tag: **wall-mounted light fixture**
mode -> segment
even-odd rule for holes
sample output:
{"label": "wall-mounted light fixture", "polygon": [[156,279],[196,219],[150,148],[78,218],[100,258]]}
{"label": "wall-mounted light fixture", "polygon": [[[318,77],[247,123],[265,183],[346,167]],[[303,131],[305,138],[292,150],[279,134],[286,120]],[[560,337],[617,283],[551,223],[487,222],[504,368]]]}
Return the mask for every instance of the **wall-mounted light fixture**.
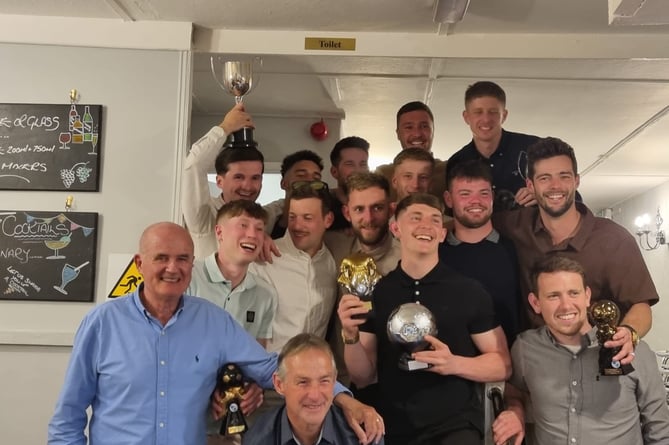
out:
{"label": "wall-mounted light fixture", "polygon": [[[635,224],[637,228],[636,234],[639,239],[639,243],[642,249],[647,251],[656,249],[661,245],[666,244],[665,232],[660,228],[663,222],[659,208],[658,208],[655,220],[655,231],[653,231],[649,228],[651,221],[649,214],[645,214],[638,216],[635,220]],[[654,243],[650,243],[654,237]]]}

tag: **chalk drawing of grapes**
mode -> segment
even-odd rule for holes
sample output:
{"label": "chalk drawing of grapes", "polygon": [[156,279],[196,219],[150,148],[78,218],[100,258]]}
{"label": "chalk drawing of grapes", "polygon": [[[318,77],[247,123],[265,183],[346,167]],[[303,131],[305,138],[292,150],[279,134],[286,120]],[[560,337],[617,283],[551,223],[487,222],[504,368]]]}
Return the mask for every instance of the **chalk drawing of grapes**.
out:
{"label": "chalk drawing of grapes", "polygon": [[75,164],[69,169],[61,169],[60,174],[63,183],[66,188],[70,188],[77,178],[80,183],[84,183],[89,179],[92,168],[87,167],[88,162],[81,162],[76,164]]}

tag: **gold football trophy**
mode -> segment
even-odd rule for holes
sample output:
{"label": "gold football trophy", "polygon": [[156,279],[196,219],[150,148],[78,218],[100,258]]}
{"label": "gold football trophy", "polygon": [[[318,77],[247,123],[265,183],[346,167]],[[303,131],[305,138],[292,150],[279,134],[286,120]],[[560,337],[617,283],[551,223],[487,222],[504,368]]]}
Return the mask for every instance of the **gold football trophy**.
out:
{"label": "gold football trophy", "polygon": [[613,360],[613,357],[620,351],[620,347],[612,348],[607,348],[603,346],[606,341],[611,340],[617,331],[618,324],[620,319],[620,311],[617,305],[613,302],[609,300],[599,300],[590,307],[590,315],[596,326],[597,330],[596,336],[599,344],[600,344],[599,361],[600,374],[604,376],[615,376],[628,374],[634,370],[632,364],[623,365],[617,360]]}
{"label": "gold football trophy", "polygon": [[[372,310],[372,303],[371,299],[374,288],[381,276],[373,259],[367,255],[361,253],[357,253],[344,258],[340,266],[340,274],[338,278],[338,283],[344,288],[346,292],[357,296],[362,300],[366,308],[370,311]],[[355,316],[352,318],[366,318],[370,313],[360,316]]]}
{"label": "gold football trophy", "polygon": [[217,388],[223,397],[222,403],[225,405],[225,409],[219,434],[227,436],[244,433],[249,430],[240,406],[244,391],[244,385],[242,372],[236,364],[230,363],[223,366],[219,369],[217,382]]}

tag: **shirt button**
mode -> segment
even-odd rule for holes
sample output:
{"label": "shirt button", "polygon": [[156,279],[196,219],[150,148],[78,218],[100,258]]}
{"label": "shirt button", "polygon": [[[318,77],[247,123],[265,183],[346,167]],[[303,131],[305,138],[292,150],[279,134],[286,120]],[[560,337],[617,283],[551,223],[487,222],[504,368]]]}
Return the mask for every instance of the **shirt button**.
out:
{"label": "shirt button", "polygon": [[420,295],[420,291],[415,291],[415,295]]}
{"label": "shirt button", "polygon": [[415,281],[415,285],[417,286],[421,283],[419,281]]}
{"label": "shirt button", "polygon": [[573,438],[573,436],[570,440],[571,443],[576,443],[576,438]]}
{"label": "shirt button", "polygon": [[578,383],[575,379],[573,382],[572,380],[572,385],[575,386],[577,386]]}
{"label": "shirt button", "polygon": [[165,395],[165,392],[164,391],[160,391],[160,395],[161,397]]}
{"label": "shirt button", "polygon": [[494,163],[492,163],[491,162],[490,167],[494,167]]}
{"label": "shirt button", "polygon": [[570,411],[573,413],[577,412],[575,411],[577,410],[573,407],[569,409],[571,410]]}
{"label": "shirt button", "polygon": [[160,363],[161,366],[164,366],[165,365],[165,361],[163,360],[161,360]]}
{"label": "shirt button", "polygon": [[159,425],[160,428],[163,428],[164,427],[164,423],[162,422],[160,422]]}
{"label": "shirt button", "polygon": [[572,357],[574,360],[578,358],[576,357],[578,356],[574,355]]}
{"label": "shirt button", "polygon": [[161,332],[161,336],[162,334],[164,336],[166,333],[163,329]]}

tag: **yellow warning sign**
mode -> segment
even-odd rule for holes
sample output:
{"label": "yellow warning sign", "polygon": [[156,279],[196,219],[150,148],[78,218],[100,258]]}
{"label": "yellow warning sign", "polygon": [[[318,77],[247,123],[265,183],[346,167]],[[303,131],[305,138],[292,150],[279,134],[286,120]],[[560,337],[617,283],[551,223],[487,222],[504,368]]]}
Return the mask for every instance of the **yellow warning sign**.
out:
{"label": "yellow warning sign", "polygon": [[130,262],[108,296],[108,298],[116,298],[135,291],[139,285],[144,280],[140,272],[139,272],[133,259]]}

